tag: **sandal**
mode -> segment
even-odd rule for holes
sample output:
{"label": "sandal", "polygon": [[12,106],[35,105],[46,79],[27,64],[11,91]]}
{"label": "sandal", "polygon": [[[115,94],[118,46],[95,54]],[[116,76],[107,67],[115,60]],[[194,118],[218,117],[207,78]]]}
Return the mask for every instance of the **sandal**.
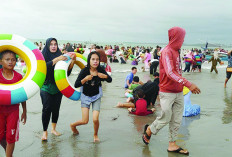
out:
{"label": "sandal", "polygon": [[[187,152],[183,152],[184,150],[184,149],[180,147],[181,148],[179,148],[176,150],[171,150],[173,151],[167,150],[169,152],[177,153],[181,154],[186,155],[188,156],[189,154],[188,150]],[[182,152],[181,153],[181,151],[182,151]]]}
{"label": "sandal", "polygon": [[146,132],[147,129],[149,125],[147,123],[144,127],[144,132],[142,138],[144,143],[147,145],[149,144],[148,140],[150,140],[151,136],[149,136]]}

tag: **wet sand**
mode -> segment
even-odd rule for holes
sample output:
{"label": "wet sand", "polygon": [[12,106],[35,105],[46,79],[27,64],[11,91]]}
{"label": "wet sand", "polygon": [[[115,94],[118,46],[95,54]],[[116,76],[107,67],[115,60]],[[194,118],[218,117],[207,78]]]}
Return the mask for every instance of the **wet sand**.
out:
{"label": "wet sand", "polygon": [[[48,142],[41,142],[42,128],[41,116],[42,106],[40,97],[38,92],[34,97],[27,101],[28,106],[27,125],[20,124],[20,140],[16,143],[16,147],[14,153],[14,157],[49,157],[47,156],[72,157],[92,156],[101,157],[132,156],[139,157],[143,156],[150,157],[162,157],[166,156],[171,157],[183,156],[171,153],[167,153],[168,139],[168,126],[164,127],[156,136],[152,136],[150,144],[147,146],[143,143],[141,138],[143,130],[143,127],[146,123],[151,124],[159,113],[160,108],[157,101],[156,109],[158,110],[156,114],[145,117],[130,115],[126,109],[117,108],[113,107],[119,102],[123,102],[126,100],[124,96],[124,80],[133,65],[128,64],[124,65],[115,63],[111,65],[113,72],[112,74],[113,82],[109,84],[104,83],[103,88],[103,94],[100,117],[100,126],[99,133],[100,143],[93,143],[93,131],[92,114],[90,114],[89,124],[77,128],[81,135],[73,136],[69,126],[70,123],[80,119],[81,115],[80,101],[75,102],[63,97],[57,129],[63,135],[58,137],[51,135],[51,124],[48,130],[49,134],[48,138]],[[191,95],[192,104],[199,104],[201,107],[201,114],[197,116],[183,118],[183,122],[179,132],[178,144],[184,148],[189,149],[190,156],[197,157],[206,157],[231,156],[232,139],[231,132],[232,128],[231,124],[232,118],[232,83],[230,79],[226,89],[223,88],[225,77],[225,68],[218,68],[219,74],[210,73],[208,69],[203,69],[201,73],[184,73],[183,76],[198,85],[202,92],[200,95]],[[148,72],[143,72],[139,71],[137,74],[143,82],[151,78]],[[78,75],[71,75],[70,79],[73,84]],[[4,157],[4,151],[0,147],[0,157]],[[137,67],[141,67],[141,62]]]}

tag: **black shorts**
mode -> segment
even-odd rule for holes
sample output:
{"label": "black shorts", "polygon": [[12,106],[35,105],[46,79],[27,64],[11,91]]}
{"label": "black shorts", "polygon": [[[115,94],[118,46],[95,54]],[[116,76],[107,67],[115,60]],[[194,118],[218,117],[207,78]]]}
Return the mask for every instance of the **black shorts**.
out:
{"label": "black shorts", "polygon": [[232,72],[227,72],[226,70],[226,78],[229,79],[230,79]]}
{"label": "black shorts", "polygon": [[198,69],[201,69],[201,65],[196,65]]}
{"label": "black shorts", "polygon": [[197,65],[193,65],[192,68],[192,69],[196,69],[197,67]]}

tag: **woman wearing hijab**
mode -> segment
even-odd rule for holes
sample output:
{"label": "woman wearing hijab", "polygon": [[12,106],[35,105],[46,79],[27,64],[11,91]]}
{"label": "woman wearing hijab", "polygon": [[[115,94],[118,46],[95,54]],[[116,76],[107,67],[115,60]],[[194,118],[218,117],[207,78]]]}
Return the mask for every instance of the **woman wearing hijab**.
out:
{"label": "woman wearing hijab", "polygon": [[[61,135],[60,133],[56,131],[56,126],[58,119],[59,115],[59,111],[62,97],[62,94],[57,87],[54,78],[54,68],[56,63],[60,61],[68,59],[64,56],[63,56],[58,46],[57,40],[54,38],[48,38],[46,42],[46,44],[42,52],[43,55],[45,59],[47,67],[47,73],[45,81],[41,89],[40,94],[43,106],[42,113],[43,133],[42,137],[42,141],[47,141],[47,134],[48,136],[47,130],[49,123],[51,115],[52,115],[52,128],[51,133],[57,136]],[[72,56],[71,54],[72,61],[68,69],[68,73],[70,74],[76,58],[74,53]]]}

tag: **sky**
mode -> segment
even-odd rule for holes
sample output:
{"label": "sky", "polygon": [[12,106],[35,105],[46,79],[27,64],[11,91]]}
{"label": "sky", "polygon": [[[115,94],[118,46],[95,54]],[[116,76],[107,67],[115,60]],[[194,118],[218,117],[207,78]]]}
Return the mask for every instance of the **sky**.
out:
{"label": "sky", "polygon": [[178,26],[186,30],[185,44],[206,43],[204,42],[232,45],[231,35],[232,33],[232,0],[65,0],[63,1],[57,0],[0,0],[1,7],[0,12],[0,33],[17,34],[30,39],[46,39],[50,37],[54,37],[60,40],[87,41],[106,42],[123,42],[152,43],[168,43],[168,31],[171,27]]}

